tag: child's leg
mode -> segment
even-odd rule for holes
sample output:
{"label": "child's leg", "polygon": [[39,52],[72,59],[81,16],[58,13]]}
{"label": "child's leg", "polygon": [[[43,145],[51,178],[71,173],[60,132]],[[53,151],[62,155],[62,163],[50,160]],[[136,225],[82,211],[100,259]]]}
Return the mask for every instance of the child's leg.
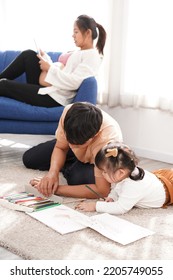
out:
{"label": "child's leg", "polygon": [[173,169],[158,169],[160,170],[156,170],[152,172],[163,182],[167,189],[169,193],[170,199],[168,204],[173,204]]}

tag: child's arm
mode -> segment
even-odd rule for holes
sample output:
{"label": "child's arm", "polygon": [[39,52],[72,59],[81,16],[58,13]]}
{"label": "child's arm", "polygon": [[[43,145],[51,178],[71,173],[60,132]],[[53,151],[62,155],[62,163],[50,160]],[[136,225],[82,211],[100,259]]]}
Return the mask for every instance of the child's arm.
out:
{"label": "child's arm", "polygon": [[[89,202],[85,201],[87,202],[81,202],[75,206],[75,210],[76,209],[88,212],[95,212],[96,210],[97,201],[87,201]],[[114,200],[110,197],[108,196],[105,200],[105,202],[113,202]]]}
{"label": "child's arm", "polygon": [[[95,202],[91,201],[86,202],[88,201],[84,202],[81,202],[75,206],[75,209],[82,210],[88,212],[95,212],[96,210],[96,206],[98,201],[93,201]],[[114,200],[110,197],[108,196],[105,200],[105,202],[114,202]],[[100,202],[102,202],[101,200]]]}

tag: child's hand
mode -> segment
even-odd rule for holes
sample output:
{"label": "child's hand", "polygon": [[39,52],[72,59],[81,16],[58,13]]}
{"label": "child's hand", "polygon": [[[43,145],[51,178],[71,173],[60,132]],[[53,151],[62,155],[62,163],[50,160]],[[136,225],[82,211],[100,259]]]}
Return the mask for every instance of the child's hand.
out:
{"label": "child's hand", "polygon": [[112,198],[108,197],[107,197],[105,201],[108,202],[114,202],[114,200]]}
{"label": "child's hand", "polygon": [[96,202],[84,202],[77,204],[75,207],[75,209],[84,211],[88,212],[92,212],[96,211]]}

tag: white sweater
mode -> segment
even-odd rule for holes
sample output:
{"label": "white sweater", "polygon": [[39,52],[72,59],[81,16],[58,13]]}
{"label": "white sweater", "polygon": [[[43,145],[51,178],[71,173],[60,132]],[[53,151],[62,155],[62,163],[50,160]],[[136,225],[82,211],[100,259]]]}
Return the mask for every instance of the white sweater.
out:
{"label": "white sweater", "polygon": [[77,90],[80,86],[83,80],[87,78],[93,76],[97,76],[102,59],[102,58],[96,49],[89,49],[87,50],[80,50],[74,51],[68,59],[66,64],[64,68],[57,67],[56,63],[52,63],[46,76],[45,81],[51,84],[52,86],[47,87],[39,89],[38,94],[46,94],[50,95],[53,99],[64,106],[71,103],[75,95]]}
{"label": "white sweater", "polygon": [[158,208],[163,206],[166,197],[164,188],[162,182],[152,173],[145,170],[145,177],[141,180],[135,181],[129,178],[127,178],[117,184],[113,184],[110,194],[107,196],[112,198],[115,202],[106,202],[98,201],[96,204],[96,212],[103,212],[111,214],[123,214],[127,212],[134,207],[143,208]]}

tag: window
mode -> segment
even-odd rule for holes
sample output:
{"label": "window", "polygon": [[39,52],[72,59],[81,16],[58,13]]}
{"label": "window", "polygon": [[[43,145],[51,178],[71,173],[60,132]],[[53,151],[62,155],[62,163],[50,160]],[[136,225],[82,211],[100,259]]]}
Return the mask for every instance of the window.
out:
{"label": "window", "polygon": [[173,2],[170,0],[130,0],[125,2],[124,8],[123,35],[121,54],[122,59],[121,64],[121,70],[120,93],[119,101],[121,105],[126,106],[157,108],[164,110],[173,111],[173,38],[172,34],[173,28],[173,19],[172,15],[173,7]]}

